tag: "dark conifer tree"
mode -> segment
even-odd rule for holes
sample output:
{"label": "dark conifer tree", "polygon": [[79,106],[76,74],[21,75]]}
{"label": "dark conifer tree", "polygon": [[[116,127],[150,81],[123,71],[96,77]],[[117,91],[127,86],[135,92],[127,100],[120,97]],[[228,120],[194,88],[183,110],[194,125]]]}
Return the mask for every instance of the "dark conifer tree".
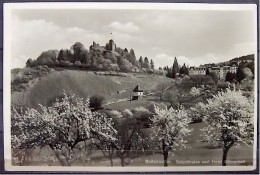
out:
{"label": "dark conifer tree", "polygon": [[144,62],[142,57],[142,55],[139,59],[140,68],[143,68],[144,64]]}
{"label": "dark conifer tree", "polygon": [[241,82],[245,77],[243,70],[244,66],[244,62],[241,62],[238,67],[236,74],[236,80],[239,82]]}
{"label": "dark conifer tree", "polygon": [[232,73],[228,71],[226,75],[226,81],[231,82],[233,81],[233,77],[234,78]]}
{"label": "dark conifer tree", "polygon": [[64,53],[63,49],[59,51],[57,59],[59,61],[64,60],[63,56],[64,58]]}
{"label": "dark conifer tree", "polygon": [[172,76],[172,68],[169,68],[167,65],[166,69],[167,67],[166,73],[166,77],[170,78],[174,78]]}
{"label": "dark conifer tree", "polygon": [[179,73],[180,73],[178,62],[176,57],[175,57],[172,70],[172,78],[176,78],[176,74]]}
{"label": "dark conifer tree", "polygon": [[180,74],[188,75],[189,73],[188,69],[185,64],[185,62],[182,67],[180,69]]}
{"label": "dark conifer tree", "polygon": [[206,75],[209,75],[210,73],[208,67],[206,70]]}
{"label": "dark conifer tree", "polygon": [[152,59],[150,61],[150,68],[153,69],[154,69],[154,63]]}
{"label": "dark conifer tree", "polygon": [[128,55],[127,53],[127,60],[134,66],[138,66],[138,62],[137,62],[135,54],[133,49],[131,49],[129,53]]}
{"label": "dark conifer tree", "polygon": [[145,57],[144,60],[144,66],[142,67],[147,68],[151,67],[149,65],[149,61],[147,57]]}

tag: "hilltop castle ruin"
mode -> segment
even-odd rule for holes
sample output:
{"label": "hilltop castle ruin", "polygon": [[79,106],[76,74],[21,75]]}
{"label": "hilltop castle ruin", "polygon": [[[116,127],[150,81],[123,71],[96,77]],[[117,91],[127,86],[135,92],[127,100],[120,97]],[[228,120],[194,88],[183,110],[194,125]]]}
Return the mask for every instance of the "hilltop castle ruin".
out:
{"label": "hilltop castle ruin", "polygon": [[106,44],[106,50],[115,51],[116,47],[116,44],[115,43],[112,39],[108,41],[110,42]]}
{"label": "hilltop castle ruin", "polygon": [[97,42],[96,44],[93,40],[93,43],[90,47],[89,49],[92,50],[104,50],[111,51],[115,51],[116,47],[116,44],[115,43],[111,38],[108,43],[107,42],[105,46],[100,46]]}

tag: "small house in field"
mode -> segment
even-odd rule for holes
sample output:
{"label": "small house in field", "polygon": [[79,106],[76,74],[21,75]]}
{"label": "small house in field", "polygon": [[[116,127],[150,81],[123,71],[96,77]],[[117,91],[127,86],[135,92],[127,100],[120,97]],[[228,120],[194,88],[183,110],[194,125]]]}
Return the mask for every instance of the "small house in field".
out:
{"label": "small house in field", "polygon": [[137,85],[133,90],[132,100],[137,100],[141,97],[143,96],[144,91]]}

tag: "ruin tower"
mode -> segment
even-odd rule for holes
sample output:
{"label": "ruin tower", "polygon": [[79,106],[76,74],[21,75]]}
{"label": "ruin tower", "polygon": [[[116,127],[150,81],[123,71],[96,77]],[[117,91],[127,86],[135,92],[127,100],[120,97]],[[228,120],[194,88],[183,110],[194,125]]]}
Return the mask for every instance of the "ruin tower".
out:
{"label": "ruin tower", "polygon": [[109,43],[106,45],[106,49],[111,51],[115,51],[116,46],[115,42],[111,39],[110,41],[109,39]]}

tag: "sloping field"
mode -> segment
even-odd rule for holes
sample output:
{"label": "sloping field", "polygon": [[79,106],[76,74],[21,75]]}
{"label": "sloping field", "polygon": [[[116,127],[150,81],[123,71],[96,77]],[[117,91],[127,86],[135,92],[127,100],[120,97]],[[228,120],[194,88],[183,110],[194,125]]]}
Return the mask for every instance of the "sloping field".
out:
{"label": "sloping field", "polygon": [[156,75],[134,74],[129,73],[126,77],[116,76],[107,76],[97,75],[92,72],[81,71],[75,70],[65,70],[61,71],[55,71],[50,73],[45,77],[42,78],[25,91],[21,92],[12,92],[12,105],[21,105],[23,106],[37,108],[39,104],[45,105],[49,105],[55,98],[62,96],[64,89],[68,95],[75,94],[83,98],[86,98],[91,96],[97,94],[104,96],[106,100],[106,102],[129,97],[130,94],[135,86],[138,85],[147,93],[155,89],[158,84],[163,83],[167,83],[171,84],[172,80],[165,77]]}

